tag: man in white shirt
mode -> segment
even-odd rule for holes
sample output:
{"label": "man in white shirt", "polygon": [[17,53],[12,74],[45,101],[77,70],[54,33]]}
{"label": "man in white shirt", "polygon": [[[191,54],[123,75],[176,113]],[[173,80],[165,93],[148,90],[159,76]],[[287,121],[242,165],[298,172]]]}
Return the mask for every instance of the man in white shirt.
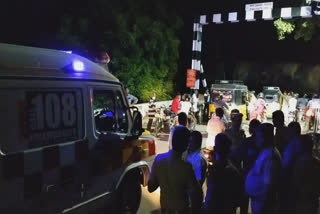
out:
{"label": "man in white shirt", "polygon": [[292,95],[290,98],[288,104],[289,102],[289,112],[295,112],[297,109],[297,95]]}
{"label": "man in white shirt", "polygon": [[198,103],[199,99],[198,96],[198,92],[196,89],[194,93],[193,93],[191,101],[192,105],[192,110],[195,114],[196,113],[199,111],[198,108]]}
{"label": "man in white shirt", "polygon": [[182,112],[186,113],[188,115],[192,106],[190,100],[188,96],[184,96],[181,102],[180,103],[180,108],[179,113]]}

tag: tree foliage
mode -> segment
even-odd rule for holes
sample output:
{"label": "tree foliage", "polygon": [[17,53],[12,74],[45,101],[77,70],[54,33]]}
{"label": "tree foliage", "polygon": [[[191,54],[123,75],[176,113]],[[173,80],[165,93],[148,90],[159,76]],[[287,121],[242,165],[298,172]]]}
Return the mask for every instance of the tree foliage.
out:
{"label": "tree foliage", "polygon": [[317,20],[312,20],[314,21],[308,20],[300,20],[297,25],[297,28],[295,32],[294,37],[296,40],[301,39],[302,39],[305,41],[310,41],[316,32],[316,25],[319,25],[319,21]]}
{"label": "tree foliage", "polygon": [[274,25],[277,31],[278,37],[279,40],[283,40],[287,38],[288,38],[288,36],[292,35],[294,39],[299,40],[297,39],[302,39],[306,42],[309,41],[314,38],[317,32],[317,27],[319,27],[320,26],[320,22],[317,18],[313,18],[311,19],[301,20],[289,21],[285,21],[281,19],[274,21]]}
{"label": "tree foliage", "polygon": [[294,31],[295,27],[295,26],[292,22],[286,21],[284,21],[280,18],[274,22],[274,26],[276,27],[278,36],[278,39],[281,40],[285,39],[287,35],[289,35]]}
{"label": "tree foliage", "polygon": [[[277,31],[278,37],[279,40],[283,40],[287,38],[291,35],[292,35],[294,39],[299,40],[297,39],[302,39],[306,42],[311,40],[317,33],[317,29],[320,25],[320,21],[317,16],[312,18],[304,19],[299,19],[287,21],[282,20],[281,18],[274,21],[274,25]],[[297,0],[294,2],[298,2],[302,5],[311,5],[311,0],[307,1],[303,0]]]}
{"label": "tree foliage", "polygon": [[147,101],[150,99],[152,92],[156,92],[158,100],[167,99],[173,95],[175,87],[173,81],[177,71],[178,66],[179,48],[180,43],[177,34],[182,25],[182,20],[174,14],[174,13],[166,3],[162,1],[152,0],[141,0],[137,1],[121,0],[112,0],[108,1],[98,0],[90,0],[86,8],[66,13],[61,19],[60,31],[58,35],[59,39],[68,47],[84,52],[96,51],[100,50],[107,51],[111,57],[110,67],[112,72],[123,82],[126,87],[129,87],[131,92],[143,101]]}

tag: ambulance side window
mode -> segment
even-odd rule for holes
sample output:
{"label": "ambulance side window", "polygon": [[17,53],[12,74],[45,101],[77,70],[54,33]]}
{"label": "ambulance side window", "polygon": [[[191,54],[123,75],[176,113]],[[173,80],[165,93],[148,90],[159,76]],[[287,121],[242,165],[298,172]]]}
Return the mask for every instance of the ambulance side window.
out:
{"label": "ambulance side window", "polygon": [[127,133],[128,129],[128,123],[127,114],[126,108],[124,108],[123,102],[121,94],[118,93],[112,90],[93,90],[93,100],[92,104],[94,115],[96,129],[98,132],[102,132],[109,131],[114,132]]}
{"label": "ambulance side window", "polygon": [[127,133],[128,129],[128,121],[127,108],[125,106],[123,99],[123,97],[120,91],[117,91],[116,93],[116,97],[117,115],[118,127],[121,133]]}

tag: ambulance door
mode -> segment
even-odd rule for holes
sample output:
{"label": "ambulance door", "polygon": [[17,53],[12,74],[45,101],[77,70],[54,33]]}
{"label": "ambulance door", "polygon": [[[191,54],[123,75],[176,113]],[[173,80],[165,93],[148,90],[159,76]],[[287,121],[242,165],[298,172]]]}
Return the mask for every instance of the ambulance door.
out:
{"label": "ambulance door", "polygon": [[[0,80],[0,97],[1,101],[0,110],[0,134],[1,138],[0,145],[0,213],[57,213],[80,202],[82,188],[87,174],[88,150],[84,125],[84,88],[80,82],[74,81],[65,81],[30,79],[16,79],[12,80]],[[79,166],[80,162],[85,164]]]}

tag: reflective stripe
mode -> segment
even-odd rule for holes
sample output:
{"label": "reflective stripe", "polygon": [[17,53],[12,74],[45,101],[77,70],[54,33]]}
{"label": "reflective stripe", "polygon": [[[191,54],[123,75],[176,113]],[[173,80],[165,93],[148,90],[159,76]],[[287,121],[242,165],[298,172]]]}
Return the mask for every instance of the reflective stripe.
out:
{"label": "reflective stripe", "polygon": [[25,199],[31,198],[45,191],[48,191],[46,187],[53,186],[64,186],[62,185],[73,183],[77,174],[75,164],[79,164],[79,161],[88,160],[88,141],[78,141],[72,143],[56,145],[47,147],[34,149],[23,152],[21,152],[10,154],[0,154],[0,161],[1,167],[0,173],[1,177],[5,183],[9,182],[11,180],[22,178],[24,182],[22,191]]}
{"label": "reflective stripe", "polygon": [[76,210],[76,209],[88,204],[107,195],[108,195],[112,192],[107,192],[105,193],[104,193],[88,200],[79,204],[76,205],[70,208],[63,210],[62,214],[63,213],[68,213],[68,212]]}

